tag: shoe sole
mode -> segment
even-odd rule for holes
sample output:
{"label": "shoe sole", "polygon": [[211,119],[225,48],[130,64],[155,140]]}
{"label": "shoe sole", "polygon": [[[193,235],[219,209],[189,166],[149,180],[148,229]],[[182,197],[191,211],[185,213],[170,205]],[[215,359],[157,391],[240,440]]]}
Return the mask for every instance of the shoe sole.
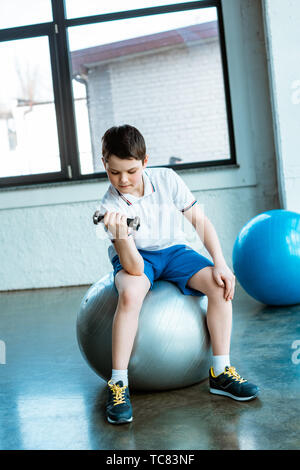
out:
{"label": "shoe sole", "polygon": [[210,393],[218,395],[226,396],[231,398],[237,401],[248,401],[253,399],[256,398],[259,392],[251,396],[247,397],[238,397],[231,394],[227,392],[222,391],[217,389],[210,388]]}
{"label": "shoe sole", "polygon": [[112,418],[107,417],[108,422],[112,424],[119,424],[128,423],[132,422],[133,418],[134,417],[132,417],[128,419],[124,418],[117,421],[110,419]]}

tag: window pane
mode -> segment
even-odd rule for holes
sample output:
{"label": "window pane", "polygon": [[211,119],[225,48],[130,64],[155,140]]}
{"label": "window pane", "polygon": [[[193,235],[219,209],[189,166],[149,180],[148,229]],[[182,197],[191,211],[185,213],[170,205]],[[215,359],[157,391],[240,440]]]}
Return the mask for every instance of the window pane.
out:
{"label": "window pane", "polygon": [[20,26],[48,22],[52,21],[52,17],[51,0],[0,0],[0,29],[2,29]]}
{"label": "window pane", "polygon": [[70,18],[82,17],[101,14],[138,9],[153,7],[164,5],[184,3],[195,1],[196,0],[143,0],[143,3],[139,0],[110,0],[110,2],[102,2],[99,0],[85,0],[84,2],[81,0],[66,0],[66,5],[67,17]]}
{"label": "window pane", "polygon": [[5,65],[5,73],[1,73],[0,80],[0,177],[23,175],[60,171],[60,164],[56,120],[53,93],[48,41],[48,37],[40,37],[0,43],[0,63]]}
{"label": "window pane", "polygon": [[84,174],[103,170],[101,158],[101,137],[108,128],[114,125],[130,124],[138,128],[145,138],[150,166],[230,159],[230,154],[226,110],[216,8],[210,8],[111,22],[69,28],[73,80],[78,134],[80,143],[81,170]]}

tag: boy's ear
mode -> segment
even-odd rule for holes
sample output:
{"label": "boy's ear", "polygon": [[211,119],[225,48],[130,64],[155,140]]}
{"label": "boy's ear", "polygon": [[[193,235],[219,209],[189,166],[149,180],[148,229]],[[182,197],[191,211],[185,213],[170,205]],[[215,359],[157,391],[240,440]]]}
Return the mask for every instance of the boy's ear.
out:
{"label": "boy's ear", "polygon": [[143,167],[146,167],[147,165],[149,156],[146,154],[143,165]]}

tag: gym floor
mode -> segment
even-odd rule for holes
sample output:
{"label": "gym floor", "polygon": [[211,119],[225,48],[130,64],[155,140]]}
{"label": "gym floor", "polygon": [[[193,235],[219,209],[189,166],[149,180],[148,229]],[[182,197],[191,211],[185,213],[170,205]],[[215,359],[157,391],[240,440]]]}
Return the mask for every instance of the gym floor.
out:
{"label": "gym floor", "polygon": [[260,396],[251,402],[240,403],[228,398],[212,395],[208,391],[208,380],[181,390],[150,393],[132,393],[134,418],[132,423],[118,426],[107,423],[105,417],[106,383],[92,371],[81,356],[76,339],[76,315],[82,298],[88,287],[77,287],[0,293],[0,337],[6,348],[6,364],[0,364],[0,421],[0,450],[57,449],[161,450],[234,449],[300,449],[300,362],[300,305],[281,308],[267,307],[253,300],[237,286],[236,293],[233,303],[234,315],[231,357],[232,363],[241,375],[259,385],[261,390]]}

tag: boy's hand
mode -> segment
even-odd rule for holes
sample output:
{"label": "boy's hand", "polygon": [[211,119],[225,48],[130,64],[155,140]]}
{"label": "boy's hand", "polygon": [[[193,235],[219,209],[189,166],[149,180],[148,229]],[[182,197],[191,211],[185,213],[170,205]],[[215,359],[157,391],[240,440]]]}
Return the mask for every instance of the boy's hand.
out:
{"label": "boy's hand", "polygon": [[230,269],[226,264],[216,264],[213,268],[213,276],[216,282],[219,286],[224,287],[224,298],[228,301],[233,299],[235,286],[235,277],[231,270]]}
{"label": "boy's hand", "polygon": [[128,237],[128,233],[127,216],[123,215],[118,212],[106,212],[104,216],[103,222],[106,228],[110,232],[114,239],[127,239]]}

